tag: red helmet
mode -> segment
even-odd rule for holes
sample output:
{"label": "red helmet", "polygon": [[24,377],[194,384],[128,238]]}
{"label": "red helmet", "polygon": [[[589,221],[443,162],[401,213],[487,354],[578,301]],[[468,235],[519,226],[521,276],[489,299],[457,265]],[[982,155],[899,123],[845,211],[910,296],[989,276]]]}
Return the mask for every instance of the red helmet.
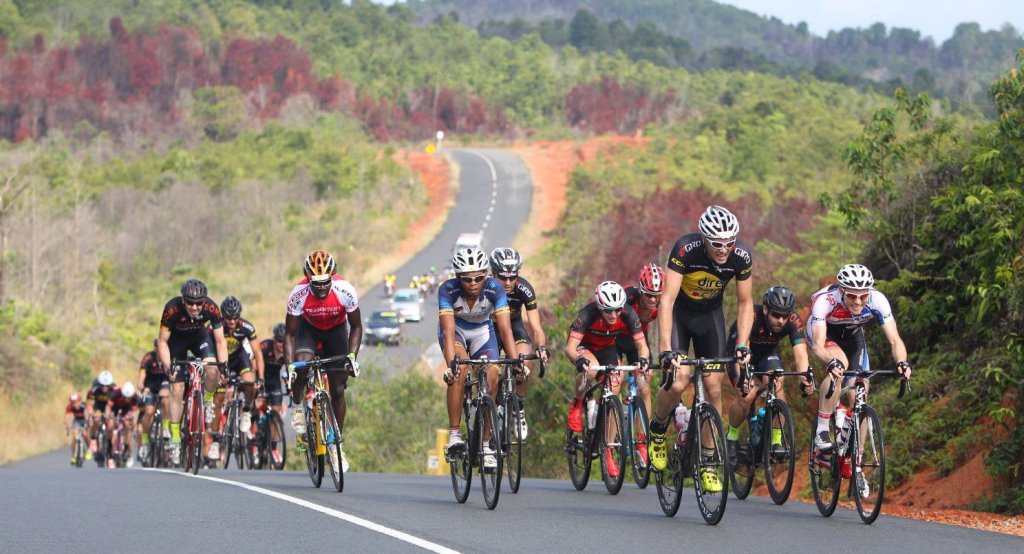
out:
{"label": "red helmet", "polygon": [[77,402],[81,400],[81,395],[77,392],[73,392],[69,397],[69,401],[72,402]]}
{"label": "red helmet", "polygon": [[664,288],[665,274],[663,269],[655,263],[651,263],[644,266],[640,272],[639,281],[639,290],[645,294],[652,295],[660,295]]}

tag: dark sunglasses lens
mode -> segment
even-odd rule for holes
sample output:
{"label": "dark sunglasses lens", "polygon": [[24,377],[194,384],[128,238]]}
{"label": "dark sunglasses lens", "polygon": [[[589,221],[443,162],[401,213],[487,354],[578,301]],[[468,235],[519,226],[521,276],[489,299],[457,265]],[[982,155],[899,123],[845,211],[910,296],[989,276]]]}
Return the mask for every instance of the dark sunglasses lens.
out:
{"label": "dark sunglasses lens", "polygon": [[773,318],[780,319],[784,319],[789,317],[789,314],[781,313],[773,311],[769,313]]}
{"label": "dark sunglasses lens", "polygon": [[470,277],[460,277],[460,280],[465,283],[478,283],[484,280],[485,276],[481,275],[480,276]]}
{"label": "dark sunglasses lens", "polygon": [[620,308],[603,308],[602,310],[603,312],[608,314],[617,313],[621,312],[623,310]]}

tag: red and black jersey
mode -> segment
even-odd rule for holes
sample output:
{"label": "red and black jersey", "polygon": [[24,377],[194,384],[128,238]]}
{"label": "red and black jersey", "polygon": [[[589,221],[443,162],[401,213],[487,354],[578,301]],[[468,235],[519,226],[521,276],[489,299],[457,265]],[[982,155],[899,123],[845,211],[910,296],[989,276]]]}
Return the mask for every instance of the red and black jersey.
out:
{"label": "red and black jersey", "polygon": [[265,339],[260,342],[259,346],[262,352],[264,362],[267,367],[272,365],[279,366],[284,364],[284,356],[283,349],[279,357],[275,351],[273,339]]}
{"label": "red and black jersey", "polygon": [[126,397],[121,391],[120,387],[114,387],[110,395],[110,399],[109,400],[111,408],[115,415],[125,415],[138,405],[138,398],[135,394],[130,398]]}
{"label": "red and black jersey", "polygon": [[[803,344],[804,340],[804,329],[802,321],[797,313],[792,313],[779,333],[773,333],[768,325],[761,306],[755,304],[754,309],[755,316],[748,341],[752,357],[756,359],[760,359],[776,351],[779,343],[784,337],[789,337],[791,345]],[[736,335],[736,324],[734,323],[731,330],[730,336]]]}
{"label": "red and black jersey", "polygon": [[620,336],[629,336],[635,341],[643,341],[644,337],[640,320],[635,311],[627,304],[620,313],[615,323],[610,325],[605,320],[600,309],[594,302],[590,302],[582,309],[578,313],[569,331],[569,337],[580,340],[581,345],[592,351],[598,351],[615,344],[616,338]]}
{"label": "red and black jersey", "polygon": [[155,350],[153,350],[145,354],[141,360],[139,366],[140,370],[144,370],[147,377],[151,375],[166,375],[166,371],[163,367]]}
{"label": "red and black jersey", "polygon": [[83,402],[79,402],[79,405],[76,407],[70,402],[66,408],[66,414],[73,414],[74,419],[84,419],[86,414],[86,404]]}
{"label": "red and black jersey", "polygon": [[646,334],[649,323],[657,319],[658,311],[658,306],[646,314],[641,306],[641,292],[637,286],[630,286],[625,289],[627,299],[626,303],[634,309],[640,319],[642,331]]}
{"label": "red and black jersey", "polygon": [[222,314],[216,303],[211,298],[206,298],[198,316],[194,319],[189,316],[183,299],[179,296],[172,299],[165,305],[160,323],[161,327],[170,330],[171,335],[204,333],[207,327],[214,329],[220,328],[222,324]]}

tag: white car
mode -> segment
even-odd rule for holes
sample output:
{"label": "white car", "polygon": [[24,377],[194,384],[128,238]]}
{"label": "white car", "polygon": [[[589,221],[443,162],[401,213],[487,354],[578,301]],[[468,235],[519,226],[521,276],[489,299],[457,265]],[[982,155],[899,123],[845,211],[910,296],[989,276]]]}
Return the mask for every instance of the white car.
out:
{"label": "white car", "polygon": [[465,248],[474,248],[483,249],[482,240],[483,238],[481,233],[463,233],[458,236],[453,250],[453,254],[459,250]]}
{"label": "white car", "polygon": [[421,295],[419,289],[407,288],[403,288],[397,290],[390,300],[390,306],[393,311],[399,312],[402,321],[412,321],[419,322],[422,318]]}

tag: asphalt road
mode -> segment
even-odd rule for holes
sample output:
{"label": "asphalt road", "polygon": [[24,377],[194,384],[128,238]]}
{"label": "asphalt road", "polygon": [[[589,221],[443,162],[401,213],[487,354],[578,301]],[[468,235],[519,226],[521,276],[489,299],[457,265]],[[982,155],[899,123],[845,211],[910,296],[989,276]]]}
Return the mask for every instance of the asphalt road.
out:
{"label": "asphalt road", "polygon": [[[458,234],[482,232],[484,250],[488,252],[496,247],[509,245],[528,217],[531,205],[532,187],[526,167],[518,157],[504,151],[472,149],[457,149],[450,153],[460,168],[460,187],[453,206],[441,230],[435,239],[396,272],[398,287],[406,287],[413,275],[426,273],[432,265],[441,268],[448,266]],[[404,323],[401,344],[396,347],[363,345],[359,358],[365,371],[381,371],[388,375],[399,374],[434,355],[431,366],[441,352],[437,347],[437,296],[430,296],[422,303],[423,321]],[[375,310],[389,308],[382,283],[362,293],[360,300],[361,312],[366,319]]]}
{"label": "asphalt road", "polygon": [[503,490],[495,511],[485,509],[477,478],[466,505],[455,502],[448,477],[349,473],[343,495],[333,491],[328,477],[322,489],[314,489],[305,473],[292,472],[201,470],[200,479],[180,473],[135,469],[103,470],[90,463],[81,469],[69,468],[64,450],[0,467],[0,544],[4,552],[44,552],[98,549],[120,552],[174,552],[216,548],[231,552],[265,552],[321,548],[351,552],[407,552],[424,548],[437,552],[598,552],[631,551],[800,552],[1023,552],[1024,538],[885,516],[868,526],[861,523],[854,512],[840,508],[830,519],[821,518],[813,504],[792,502],[780,507],[765,498],[729,499],[723,522],[712,528],[701,521],[693,495],[687,494],[675,519],[662,516],[653,485],[642,491],[627,483],[618,496],[608,496],[599,480],[580,493],[567,481],[524,479],[519,495]]}

